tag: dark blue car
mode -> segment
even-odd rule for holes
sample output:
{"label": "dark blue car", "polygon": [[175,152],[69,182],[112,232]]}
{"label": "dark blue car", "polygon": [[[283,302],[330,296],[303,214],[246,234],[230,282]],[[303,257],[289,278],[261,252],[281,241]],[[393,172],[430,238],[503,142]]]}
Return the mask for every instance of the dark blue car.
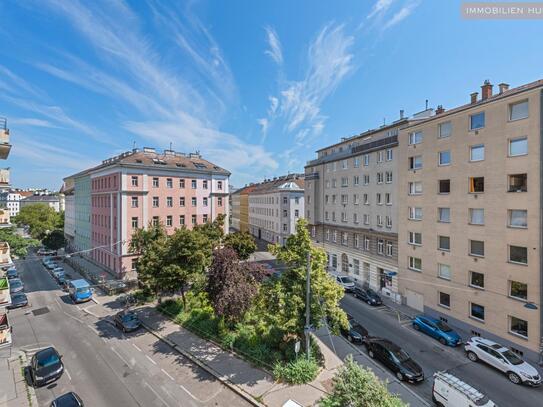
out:
{"label": "dark blue car", "polygon": [[435,338],[444,345],[453,346],[458,346],[462,341],[460,336],[444,322],[440,320],[422,315],[418,315],[413,321],[412,324],[414,329],[425,333]]}

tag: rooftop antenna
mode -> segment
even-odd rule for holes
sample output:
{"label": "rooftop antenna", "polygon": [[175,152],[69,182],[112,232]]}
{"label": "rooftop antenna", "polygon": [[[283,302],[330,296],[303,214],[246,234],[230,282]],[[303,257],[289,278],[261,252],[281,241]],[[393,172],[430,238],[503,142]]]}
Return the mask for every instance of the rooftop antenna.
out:
{"label": "rooftop antenna", "polygon": [[425,110],[429,109],[428,108],[428,99],[426,99],[425,104]]}
{"label": "rooftop antenna", "polygon": [[386,119],[384,116],[383,121],[383,126],[387,125],[386,124]]}

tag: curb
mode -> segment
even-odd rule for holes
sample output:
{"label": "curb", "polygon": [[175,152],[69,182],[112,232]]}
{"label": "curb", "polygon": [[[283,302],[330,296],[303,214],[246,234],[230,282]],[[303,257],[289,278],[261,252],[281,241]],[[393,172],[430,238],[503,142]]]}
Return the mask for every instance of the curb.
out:
{"label": "curb", "polygon": [[266,407],[266,405],[256,400],[253,396],[236,385],[209,366],[198,359],[190,353],[182,349],[176,344],[162,336],[142,321],[142,326],[149,332],[157,338],[165,343],[179,353],[191,361],[210,374],[230,389],[250,403],[254,406],[261,407]]}

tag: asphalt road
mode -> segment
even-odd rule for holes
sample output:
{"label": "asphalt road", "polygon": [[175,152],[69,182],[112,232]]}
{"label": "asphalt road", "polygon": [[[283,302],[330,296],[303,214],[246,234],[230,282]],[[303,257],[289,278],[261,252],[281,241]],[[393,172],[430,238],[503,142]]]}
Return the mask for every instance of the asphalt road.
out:
{"label": "asphalt road", "polygon": [[78,393],[87,406],[250,406],[247,402],[200,368],[181,356],[150,334],[144,331],[124,335],[112,325],[109,317],[85,312],[85,307],[100,307],[92,302],[79,305],[73,304],[67,295],[60,290],[50,275],[43,267],[38,259],[26,261],[18,266],[31,307],[11,311],[10,320],[13,327],[14,348],[26,351],[29,356],[39,348],[52,345],[62,354],[66,371],[58,381],[35,390],[40,405],[48,406],[53,399],[70,390]]}
{"label": "asphalt road", "polygon": [[[543,405],[543,387],[534,388],[512,384],[504,374],[484,364],[470,362],[465,355],[462,346],[455,348],[444,346],[434,339],[413,329],[408,321],[399,322],[395,315],[387,311],[385,307],[372,307],[355,298],[347,293],[342,301],[342,307],[369,331],[369,335],[384,337],[401,346],[424,369],[426,379],[423,383],[415,385],[405,384],[425,400],[431,403],[433,375],[436,371],[447,370],[484,393],[499,406],[511,406],[538,407]],[[361,352],[365,352],[363,348],[360,348]]]}

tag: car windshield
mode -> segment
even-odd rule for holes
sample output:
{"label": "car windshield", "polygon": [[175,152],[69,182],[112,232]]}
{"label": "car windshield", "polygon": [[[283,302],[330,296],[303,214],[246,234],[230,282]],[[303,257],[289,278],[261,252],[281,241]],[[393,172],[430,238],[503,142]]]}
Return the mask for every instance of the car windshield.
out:
{"label": "car windshield", "polygon": [[129,313],[127,314],[125,314],[121,317],[124,322],[130,322],[135,321],[137,320],[137,316],[135,314]]}
{"label": "car windshield", "polygon": [[59,358],[57,354],[53,350],[49,350],[44,354],[39,356],[37,363],[38,368],[42,368],[51,366],[56,364],[59,363]]}
{"label": "car windshield", "polygon": [[348,277],[340,277],[341,282],[345,284],[348,284],[353,283],[353,280]]}
{"label": "car windshield", "polygon": [[76,292],[80,294],[85,294],[89,292],[89,288],[87,287],[80,287],[82,288],[78,288],[77,287]]}
{"label": "car windshield", "polygon": [[451,332],[452,330],[447,324],[441,321],[439,321],[435,323],[439,329],[444,332]]}
{"label": "car windshield", "polygon": [[18,280],[13,281],[12,279],[12,283],[11,281],[10,286],[13,288],[21,287],[22,286],[22,282]]}
{"label": "car windshield", "polygon": [[12,295],[12,301],[17,301],[24,300],[26,299],[26,295],[22,293],[19,293]]}
{"label": "car windshield", "polygon": [[506,350],[506,351],[500,353],[513,365],[519,365],[523,363],[523,362],[524,361],[511,351],[510,350]]}
{"label": "car windshield", "polygon": [[401,363],[402,362],[404,362],[410,359],[409,355],[404,351],[402,349],[398,349],[393,351],[391,350],[390,352],[393,357]]}

